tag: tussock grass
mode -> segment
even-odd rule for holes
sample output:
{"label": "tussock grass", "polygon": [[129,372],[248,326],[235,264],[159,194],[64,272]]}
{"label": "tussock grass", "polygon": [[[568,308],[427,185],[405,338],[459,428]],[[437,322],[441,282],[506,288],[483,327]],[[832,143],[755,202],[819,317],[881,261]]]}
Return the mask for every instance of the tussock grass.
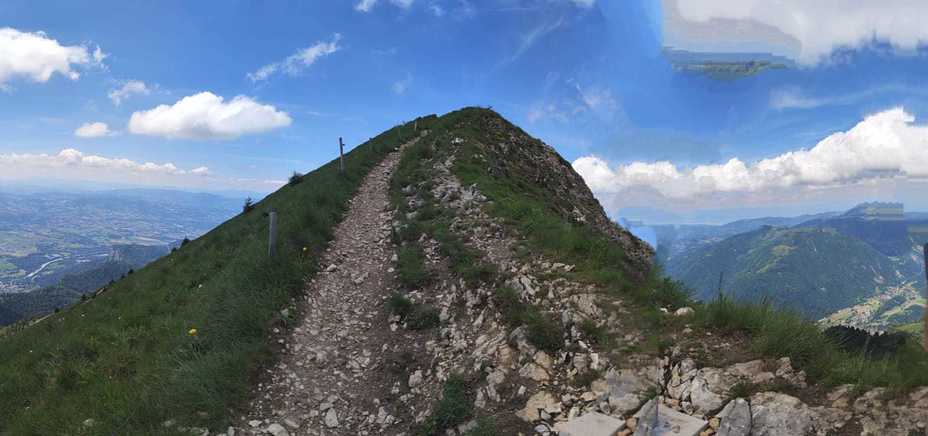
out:
{"label": "tussock grass", "polygon": [[880,359],[871,359],[859,353],[845,352],[823,335],[822,331],[813,323],[792,312],[778,308],[766,303],[753,304],[737,302],[725,296],[697,308],[695,321],[704,327],[726,331],[739,331],[750,335],[753,350],[770,358],[789,357],[793,363],[806,371],[808,375],[829,385],[849,383],[865,387],[882,386],[902,391],[912,387],[928,385],[928,354],[921,350],[916,342],[910,339],[902,349],[893,356]]}
{"label": "tussock grass", "polygon": [[494,301],[502,316],[502,320],[512,328],[526,326],[526,339],[537,348],[552,353],[559,351],[563,346],[563,339],[564,331],[559,320],[535,307],[522,301],[516,291],[507,287],[503,287],[496,290],[494,294]]}
{"label": "tussock grass", "polygon": [[421,249],[418,245],[408,244],[399,248],[398,253],[397,272],[400,283],[407,288],[412,289],[420,286],[425,283],[428,277],[424,262],[425,258]]}
{"label": "tussock grass", "polygon": [[387,300],[388,309],[394,314],[399,316],[406,322],[408,327],[413,330],[423,330],[436,327],[440,324],[440,313],[438,309],[429,305],[415,303],[399,293],[395,293]]}
{"label": "tussock grass", "polygon": [[473,415],[473,404],[472,393],[469,388],[470,384],[467,379],[460,375],[453,375],[444,383],[441,397],[434,407],[431,415],[425,422],[418,434],[424,436],[435,436],[444,434],[445,430],[453,428],[463,423]]}
{"label": "tussock grass", "polygon": [[[270,328],[281,321],[279,313],[302,290],[305,278],[316,272],[318,257],[364,176],[394,148],[417,135],[409,124],[390,130],[351,151],[346,157],[346,174],[338,174],[338,162],[329,163],[302,177],[300,184],[288,185],[259,202],[245,206],[242,214],[157,261],[113,284],[109,291],[85,303],[72,306],[38,324],[0,339],[0,434],[31,435],[60,434],[170,434],[161,424],[171,418],[181,425],[220,429],[228,425],[230,411],[248,396],[250,373],[270,356],[266,338]],[[272,207],[279,212],[279,257],[267,260],[267,219],[261,215]],[[81,426],[87,418],[96,422],[91,428]],[[434,121],[435,117],[420,120],[420,126]]]}

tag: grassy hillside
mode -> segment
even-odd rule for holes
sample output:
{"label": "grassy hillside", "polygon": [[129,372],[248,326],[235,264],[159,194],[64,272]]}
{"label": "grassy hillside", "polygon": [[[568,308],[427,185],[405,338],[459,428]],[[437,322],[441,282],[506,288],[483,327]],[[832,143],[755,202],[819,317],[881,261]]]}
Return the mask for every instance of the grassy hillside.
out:
{"label": "grassy hillside", "polygon": [[[69,434],[170,434],[161,424],[171,418],[186,426],[221,428],[249,389],[249,374],[269,355],[265,335],[276,323],[288,321],[279,313],[303,288],[304,279],[314,273],[317,253],[325,245],[352,195],[367,172],[389,152],[416,135],[411,123],[387,131],[353,150],[346,158],[347,174],[339,174],[336,160],[303,177],[301,183],[283,187],[258,204],[255,209],[232,219],[207,234],[116,283],[94,299],[70,308],[26,329],[9,328],[0,343],[0,434],[22,435]],[[272,208],[278,209],[280,227],[279,256],[272,260],[267,259],[267,220],[262,214]],[[434,118],[419,119],[419,129],[425,128]]]}
{"label": "grassy hillside", "polygon": [[682,253],[668,265],[668,273],[694,288],[698,299],[710,300],[716,297],[720,272],[725,272],[724,287],[727,294],[738,300],[751,301],[767,300],[803,313],[807,316],[818,318],[851,305],[875,292],[878,287],[896,284],[895,265],[891,260],[863,241],[828,228],[783,228],[765,227],[754,231],[737,235],[688,253]]}

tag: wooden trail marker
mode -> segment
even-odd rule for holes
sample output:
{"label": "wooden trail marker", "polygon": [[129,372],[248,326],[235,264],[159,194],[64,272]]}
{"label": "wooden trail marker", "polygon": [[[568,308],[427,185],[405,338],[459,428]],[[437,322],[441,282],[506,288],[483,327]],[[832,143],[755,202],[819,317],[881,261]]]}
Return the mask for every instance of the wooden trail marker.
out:
{"label": "wooden trail marker", "polygon": [[344,162],[344,145],[342,139],[342,137],[339,137],[339,151],[340,155],[339,166],[339,171],[343,173],[344,173],[345,169]]}
{"label": "wooden trail marker", "polygon": [[268,212],[269,220],[268,250],[268,256],[273,258],[276,254],[277,236],[277,226],[278,216],[276,210],[273,209]]}
{"label": "wooden trail marker", "polygon": [[718,297],[720,301],[722,298],[722,288],[724,276],[724,271],[720,271],[719,276],[718,289],[717,287]]}

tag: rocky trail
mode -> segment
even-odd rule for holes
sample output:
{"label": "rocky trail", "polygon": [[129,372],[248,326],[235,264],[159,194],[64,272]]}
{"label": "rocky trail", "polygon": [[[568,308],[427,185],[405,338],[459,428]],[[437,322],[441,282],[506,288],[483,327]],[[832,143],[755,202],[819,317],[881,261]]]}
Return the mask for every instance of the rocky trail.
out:
{"label": "rocky trail", "polygon": [[336,228],[333,241],[320,261],[322,270],[308,283],[303,312],[292,331],[276,340],[282,346],[278,363],[261,375],[249,412],[240,419],[239,430],[249,434],[296,435],[354,435],[396,433],[402,430],[386,432],[389,427],[404,428],[404,420],[409,422],[408,411],[387,410],[386,400],[393,395],[393,380],[386,376],[390,344],[408,343],[401,332],[395,333],[383,327],[389,325],[383,302],[392,289],[394,248],[390,238],[391,211],[388,194],[389,179],[400,157],[400,152],[393,152],[367,176],[351,204],[343,222]]}

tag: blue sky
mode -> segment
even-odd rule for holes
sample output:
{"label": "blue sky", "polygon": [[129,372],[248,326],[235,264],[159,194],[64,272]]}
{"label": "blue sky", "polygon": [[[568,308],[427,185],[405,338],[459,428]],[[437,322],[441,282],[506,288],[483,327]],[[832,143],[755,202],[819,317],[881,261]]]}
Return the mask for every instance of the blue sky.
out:
{"label": "blue sky", "polygon": [[[563,154],[587,180],[609,212],[635,217],[669,216],[682,221],[709,221],[777,213],[787,214],[844,208],[865,200],[901,200],[915,208],[928,209],[925,193],[928,163],[928,133],[921,127],[928,112],[928,59],[921,48],[928,34],[917,18],[928,16],[928,6],[893,0],[874,6],[849,0],[782,1],[776,9],[760,1],[469,0],[265,1],[108,1],[94,2],[5,0],[0,9],[0,115],[0,184],[53,179],[71,183],[140,184],[199,190],[274,190],[293,170],[308,171],[335,156],[339,135],[352,146],[402,121],[430,113],[443,113],[468,105],[490,106]],[[720,53],[769,53],[787,60],[788,67],[728,81],[677,69],[661,51],[667,46],[713,57]]]}

